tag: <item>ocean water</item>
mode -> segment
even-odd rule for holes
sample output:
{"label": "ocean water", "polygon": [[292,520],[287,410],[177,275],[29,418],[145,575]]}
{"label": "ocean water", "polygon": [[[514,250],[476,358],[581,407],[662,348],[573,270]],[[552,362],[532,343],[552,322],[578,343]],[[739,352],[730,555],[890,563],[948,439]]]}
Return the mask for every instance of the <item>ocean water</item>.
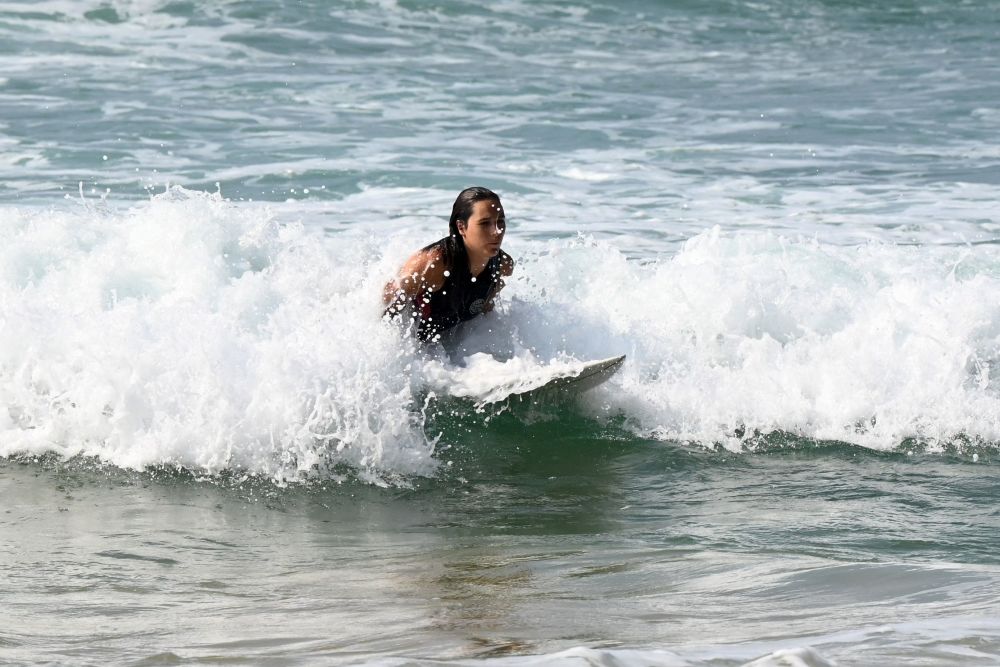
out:
{"label": "ocean water", "polygon": [[[0,664],[225,664],[510,667],[989,665],[1000,663],[1000,204],[1000,14],[989,0],[606,2],[284,0],[0,0],[0,547]],[[444,235],[455,193],[476,183],[501,193],[510,224],[504,247],[518,262],[496,311],[469,324],[449,349],[423,349],[380,317],[380,290],[410,252]],[[484,405],[462,397],[499,379],[621,353],[629,358],[612,380],[587,393]]]}

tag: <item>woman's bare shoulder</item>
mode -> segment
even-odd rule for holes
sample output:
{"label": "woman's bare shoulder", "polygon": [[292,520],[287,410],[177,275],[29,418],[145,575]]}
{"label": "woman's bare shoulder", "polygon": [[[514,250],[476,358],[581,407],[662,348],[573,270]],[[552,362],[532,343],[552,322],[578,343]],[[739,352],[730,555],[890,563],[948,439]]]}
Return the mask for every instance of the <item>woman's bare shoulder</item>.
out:
{"label": "woman's bare shoulder", "polygon": [[410,256],[403,265],[401,270],[401,274],[405,274],[416,273],[421,275],[431,272],[444,271],[444,260],[443,251],[438,247],[432,246],[417,251]]}
{"label": "woman's bare shoulder", "polygon": [[443,284],[447,268],[442,249],[436,245],[416,251],[401,267],[398,278],[402,283],[416,283],[428,287],[432,290],[437,290]]}

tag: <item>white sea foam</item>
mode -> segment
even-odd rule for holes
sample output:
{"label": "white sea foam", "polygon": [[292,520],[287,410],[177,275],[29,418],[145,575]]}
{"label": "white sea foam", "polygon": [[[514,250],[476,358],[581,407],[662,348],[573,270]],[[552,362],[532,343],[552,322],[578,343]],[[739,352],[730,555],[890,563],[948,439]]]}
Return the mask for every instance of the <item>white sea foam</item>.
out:
{"label": "white sea foam", "polygon": [[855,247],[825,246],[814,241],[792,241],[768,234],[722,235],[717,228],[688,241],[679,253],[645,264],[628,261],[602,244],[550,245],[549,250],[523,262],[511,291],[519,300],[511,307],[519,344],[545,358],[557,352],[581,358],[627,353],[631,360],[608,388],[591,395],[591,408],[604,404],[629,416],[641,431],[660,437],[739,447],[746,436],[780,430],[820,439],[836,439],[882,449],[894,448],[909,437],[940,444],[960,434],[992,442],[1000,440],[1000,400],[997,383],[1000,354],[1000,314],[994,305],[1000,290],[1000,257],[993,246],[950,248],[904,247],[874,244]]}
{"label": "white sea foam", "polygon": [[415,352],[413,343],[379,319],[379,290],[407,253],[429,240],[421,214],[414,230],[387,236],[379,225],[322,235],[298,224],[280,224],[266,207],[225,202],[218,196],[175,189],[122,212],[104,204],[53,211],[2,209],[0,250],[0,451],[94,455],[121,466],[176,465],[211,472],[232,468],[290,480],[345,463],[373,477],[430,473],[434,468],[433,447],[422,427],[427,394],[460,396],[463,383],[482,388],[484,378],[529,376],[565,362],[628,354],[627,364],[611,381],[584,397],[582,410],[598,415],[621,414],[642,435],[741,449],[754,435],[778,431],[890,450],[911,437],[938,446],[957,437],[1000,442],[1000,311],[1000,250],[993,246],[926,247],[877,244],[843,247],[761,233],[729,234],[714,229],[655,259],[631,260],[612,244],[586,239],[513,242],[509,249],[519,260],[497,311],[470,323],[452,358],[468,357],[460,383],[452,362]]}
{"label": "white sea foam", "polygon": [[4,209],[0,249],[0,404],[0,453],[28,452],[94,455],[121,466],[176,465],[211,472],[236,468],[281,479],[295,478],[343,462],[375,477],[389,473],[420,474],[432,470],[431,446],[413,424],[416,412],[405,369],[410,359],[398,333],[378,320],[376,275],[386,271],[364,268],[373,255],[359,246],[330,249],[296,225],[277,226],[263,209],[235,208],[218,197],[175,190],[127,211],[28,212]]}

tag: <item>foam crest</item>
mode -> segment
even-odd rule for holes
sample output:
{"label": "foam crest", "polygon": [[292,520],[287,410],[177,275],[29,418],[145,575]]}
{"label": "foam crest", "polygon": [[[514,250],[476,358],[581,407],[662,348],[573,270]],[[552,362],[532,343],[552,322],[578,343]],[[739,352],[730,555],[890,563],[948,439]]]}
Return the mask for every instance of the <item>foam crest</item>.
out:
{"label": "foam crest", "polygon": [[591,410],[602,406],[626,413],[644,434],[738,448],[756,435],[784,431],[816,439],[834,439],[886,450],[912,438],[933,446],[959,438],[992,442],[1000,440],[997,370],[1000,353],[1000,318],[993,304],[999,287],[1000,259],[994,246],[953,248],[880,245],[840,247],[764,234],[724,235],[717,228],[689,240],[677,254],[644,264],[627,260],[610,246],[582,240],[572,244],[553,243],[522,263],[512,285],[511,323],[505,333],[543,359],[558,354],[595,359],[626,352],[631,359],[611,385],[589,396]]}
{"label": "foam crest", "polygon": [[96,456],[120,466],[176,465],[199,471],[242,470],[283,480],[301,479],[347,464],[377,482],[397,474],[424,474],[435,468],[416,416],[406,368],[413,349],[378,318],[379,280],[388,267],[364,271],[374,253],[359,243],[333,253],[322,239],[297,225],[276,225],[267,209],[235,206],[215,196],[176,189],[124,212],[94,208],[81,212],[5,211],[0,254],[0,404],[0,453],[30,452]]}
{"label": "foam crest", "polygon": [[279,223],[268,209],[177,188],[125,211],[103,204],[58,211],[3,209],[0,244],[0,455],[24,452],[95,456],[127,468],[174,465],[209,473],[235,469],[286,481],[340,473],[343,466],[379,482],[435,471],[434,446],[423,429],[427,402],[441,396],[481,396],[501,380],[521,386],[539,374],[551,375],[569,362],[628,354],[628,362],[610,382],[582,397],[581,410],[590,415],[621,415],[641,435],[740,449],[775,431],[890,450],[913,440],[935,447],[957,442],[1000,443],[1000,316],[993,305],[1000,283],[1000,250],[993,246],[929,247],[876,244],[847,247],[760,233],[731,235],[716,228],[689,240],[677,252],[642,261],[593,238],[538,241],[513,236],[508,249],[519,261],[496,311],[470,322],[444,353],[417,350],[413,341],[379,319],[380,288],[408,253],[429,241],[422,226],[386,236],[379,225],[319,234],[297,223]]}

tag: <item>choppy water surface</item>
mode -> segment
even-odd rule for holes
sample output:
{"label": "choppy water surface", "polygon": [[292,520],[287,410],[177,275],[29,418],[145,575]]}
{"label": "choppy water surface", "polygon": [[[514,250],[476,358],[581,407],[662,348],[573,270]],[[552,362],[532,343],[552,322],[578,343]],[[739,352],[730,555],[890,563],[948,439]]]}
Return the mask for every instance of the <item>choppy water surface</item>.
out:
{"label": "choppy water surface", "polygon": [[[995,664],[1000,657],[996,463],[1000,441],[1000,249],[997,228],[1000,15],[987,0],[889,2],[527,3],[51,0],[0,3],[0,480],[6,508],[0,515],[0,661],[22,664],[279,664],[658,665]],[[470,183],[500,191],[511,225],[504,247],[519,261],[498,311],[474,323],[451,354],[421,351],[378,317],[381,286],[409,252],[443,235],[451,200]],[[586,396],[483,408],[444,395],[439,383],[469,363],[480,375],[627,353],[629,362],[613,380]]]}
{"label": "choppy water surface", "polygon": [[977,240],[995,233],[997,164],[998,18],[990,2],[902,2],[872,6],[849,2],[569,3],[363,2],[179,2],[164,0],[50,1],[0,4],[3,58],[0,86],[0,198],[43,203],[79,187],[128,199],[170,182],[246,199],[323,203],[312,219],[352,225],[415,212],[438,217],[452,194],[471,180],[488,183],[517,202],[507,208],[541,237],[586,231],[628,236],[625,245],[652,249],[711,224],[802,231],[836,241],[889,237],[895,240]]}
{"label": "choppy water surface", "polygon": [[[449,473],[406,489],[386,490],[349,484],[287,489],[230,478],[211,484],[170,473],[134,474],[25,460],[7,461],[0,478],[8,503],[5,578],[16,586],[15,605],[4,607],[5,652],[15,663],[40,658],[97,665],[106,661],[304,663],[384,662],[388,656],[486,661],[521,654],[538,664],[739,664],[768,655],[767,664],[990,664],[1000,646],[995,620],[1000,568],[996,556],[995,466],[966,460],[875,454],[859,448],[815,445],[751,456],[712,454],[697,449],[599,434],[576,423],[529,427],[508,421],[480,431],[449,453]],[[780,662],[781,651],[798,651],[803,663]],[[586,647],[597,653],[560,653],[570,647]]]}

